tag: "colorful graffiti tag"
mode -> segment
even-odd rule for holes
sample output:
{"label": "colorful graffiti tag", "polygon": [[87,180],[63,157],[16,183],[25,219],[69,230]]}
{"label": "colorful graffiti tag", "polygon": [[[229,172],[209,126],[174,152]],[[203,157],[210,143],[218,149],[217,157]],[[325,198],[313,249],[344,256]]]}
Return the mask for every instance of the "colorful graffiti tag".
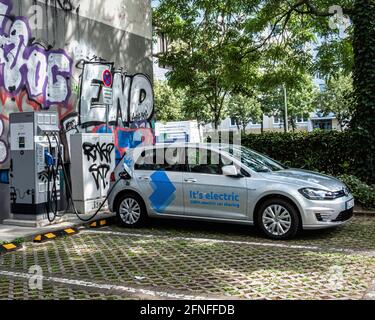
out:
{"label": "colorful graffiti tag", "polygon": [[[9,169],[8,135],[9,119],[9,114],[13,112],[20,112],[46,110],[57,110],[64,131],[74,128],[74,132],[112,132],[115,137],[116,158],[120,159],[127,149],[143,143],[154,144],[153,120],[154,114],[154,98],[152,84],[149,78],[143,74],[130,75],[114,68],[114,63],[100,61],[81,61],[83,66],[79,84],[73,95],[71,82],[73,74],[77,77],[80,72],[80,66],[73,70],[74,66],[73,60],[64,49],[54,49],[38,42],[33,37],[28,18],[23,16],[16,16],[12,15],[13,5],[13,0],[0,0],[0,169]],[[104,85],[103,73],[107,69],[113,76],[112,86]],[[108,90],[112,93],[112,103],[108,104]],[[70,9],[70,2],[60,1],[66,8]],[[72,106],[77,105],[77,110]]]}
{"label": "colorful graffiti tag", "polygon": [[[80,125],[86,127],[108,122],[112,125],[140,123],[151,120],[154,112],[154,100],[152,84],[146,75],[141,74],[129,75],[120,71],[113,71],[113,63],[101,62],[84,62],[81,81],[81,94],[79,106],[80,121]],[[105,87],[109,87],[103,83],[103,74],[109,71],[114,72],[112,90],[112,104],[106,106],[103,96],[105,91]]]}
{"label": "colorful graffiti tag", "polygon": [[[113,63],[98,61],[93,62],[84,62],[82,71],[80,97],[78,115],[73,121],[79,126],[88,129],[92,132],[101,133],[109,132],[114,134],[117,160],[121,158],[127,149],[137,146],[142,143],[147,144],[154,144],[154,134],[152,121],[154,113],[154,98],[152,84],[148,77],[142,74],[129,75],[121,71],[113,71],[114,67]],[[109,70],[113,73],[112,96],[112,103],[106,106],[104,96],[105,90],[108,86],[103,81],[103,75]],[[72,124],[72,118],[65,123]],[[108,121],[109,127],[106,126]]]}
{"label": "colorful graffiti tag", "polygon": [[9,0],[0,0],[0,64],[1,68],[0,77],[0,85],[7,93],[13,97],[17,96],[21,91],[25,90],[28,94],[29,99],[37,102],[42,107],[48,109],[51,105],[58,104],[67,104],[71,94],[71,90],[69,85],[72,72],[73,61],[64,50],[48,50],[38,43],[32,43],[32,35],[28,20],[24,17],[9,18],[12,8],[12,2]]}

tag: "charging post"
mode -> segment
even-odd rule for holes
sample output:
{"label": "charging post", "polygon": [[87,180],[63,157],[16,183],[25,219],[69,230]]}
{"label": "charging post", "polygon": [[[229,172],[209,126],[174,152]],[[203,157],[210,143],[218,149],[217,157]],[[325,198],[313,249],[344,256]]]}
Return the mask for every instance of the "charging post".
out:
{"label": "charging post", "polygon": [[58,164],[59,155],[63,153],[62,147],[59,140],[59,131],[58,114],[55,112],[30,112],[14,113],[10,115],[10,152],[11,156],[10,177],[11,219],[4,222],[6,224],[26,226],[40,226],[52,219],[52,215],[56,216],[59,211],[63,209],[62,178],[62,172]]}

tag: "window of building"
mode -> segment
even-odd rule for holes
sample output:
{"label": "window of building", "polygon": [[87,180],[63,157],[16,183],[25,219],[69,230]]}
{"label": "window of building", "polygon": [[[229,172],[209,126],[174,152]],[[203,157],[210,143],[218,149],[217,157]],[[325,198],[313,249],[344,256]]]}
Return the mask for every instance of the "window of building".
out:
{"label": "window of building", "polygon": [[254,121],[256,122],[252,121],[249,121],[251,122],[249,124],[253,126],[258,126],[262,124],[259,122]]}
{"label": "window of building", "polygon": [[313,127],[314,129],[327,130],[332,130],[333,126],[332,124],[332,120],[314,120],[313,123]]}
{"label": "window of building", "polygon": [[275,115],[277,116],[274,116],[274,120],[273,120],[275,125],[283,124],[284,122],[283,118],[279,115]]}
{"label": "window of building", "polygon": [[308,115],[301,115],[297,117],[296,122],[299,123],[307,123],[309,119]]}

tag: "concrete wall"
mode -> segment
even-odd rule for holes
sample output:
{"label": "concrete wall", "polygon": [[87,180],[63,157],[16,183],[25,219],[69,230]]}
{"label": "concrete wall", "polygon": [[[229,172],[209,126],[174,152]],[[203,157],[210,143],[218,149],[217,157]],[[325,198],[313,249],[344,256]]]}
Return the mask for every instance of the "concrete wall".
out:
{"label": "concrete wall", "polygon": [[[15,60],[14,66],[9,63],[5,68],[19,67],[19,74],[23,76],[19,90],[12,92],[4,82],[16,83],[18,72],[11,71],[12,76],[6,75],[4,69],[0,70],[0,170],[9,169],[8,128],[8,118],[10,113],[37,110],[57,110],[61,119],[77,111],[77,97],[80,84],[81,70],[75,65],[82,59],[89,59],[95,56],[100,57],[110,62],[114,62],[116,69],[121,67],[129,74],[142,73],[152,79],[153,75],[152,50],[152,32],[151,5],[150,0],[77,0],[64,1],[48,0],[0,0],[0,9],[7,13],[2,23],[0,34],[0,43],[5,44],[12,41],[22,41],[9,32],[13,25],[10,16],[20,17],[29,28],[30,36],[36,39],[23,46],[28,50],[36,43],[44,43],[45,49],[41,49],[41,54],[49,58],[51,53],[54,49],[60,55],[55,62],[61,69],[71,63],[71,70],[63,74],[61,88],[66,90],[66,97],[55,103],[51,102],[43,88],[44,95],[34,96],[30,93],[30,80],[26,79],[32,71],[36,69],[35,64],[29,63],[33,56],[25,54],[16,61],[14,54],[10,57]],[[9,189],[7,185],[0,185],[0,221],[9,215]],[[5,45],[0,51],[0,65],[4,63],[6,56],[13,52],[8,52]],[[46,84],[57,73],[51,69],[46,76]],[[65,7],[61,8],[60,3],[65,3]],[[40,80],[40,75],[34,78]],[[28,33],[21,28],[21,32]]]}

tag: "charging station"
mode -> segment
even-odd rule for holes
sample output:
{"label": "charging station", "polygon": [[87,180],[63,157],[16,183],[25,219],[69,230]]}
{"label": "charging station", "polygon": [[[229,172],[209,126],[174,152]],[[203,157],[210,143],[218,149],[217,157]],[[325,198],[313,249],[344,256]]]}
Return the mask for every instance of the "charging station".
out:
{"label": "charging station", "polygon": [[30,112],[14,113],[10,115],[10,152],[11,156],[10,175],[11,220],[18,221],[16,220],[35,222],[48,219],[51,212],[56,213],[63,209],[62,173],[59,167],[58,162],[59,155],[63,154],[63,148],[59,140],[59,133],[58,114],[55,112]]}
{"label": "charging station", "polygon": [[107,194],[110,187],[110,176],[115,168],[115,147],[113,134],[97,133],[79,133],[70,136],[71,164],[72,196],[75,208],[79,214],[91,214],[100,208],[104,210],[107,208],[106,203]]}
{"label": "charging station", "polygon": [[[63,217],[68,213],[73,214],[83,221],[88,221],[107,209],[107,198],[110,187],[110,177],[115,168],[115,147],[113,133],[79,133],[71,135],[70,142],[68,146],[70,157],[70,168],[67,170],[64,160],[64,149],[60,140],[60,130],[57,112],[42,112],[32,112],[14,113],[10,115],[10,153],[11,157],[10,172],[10,198],[11,214],[10,219],[5,220],[3,224],[34,227],[38,227],[57,222],[64,222]],[[88,220],[85,215],[92,215]]]}

